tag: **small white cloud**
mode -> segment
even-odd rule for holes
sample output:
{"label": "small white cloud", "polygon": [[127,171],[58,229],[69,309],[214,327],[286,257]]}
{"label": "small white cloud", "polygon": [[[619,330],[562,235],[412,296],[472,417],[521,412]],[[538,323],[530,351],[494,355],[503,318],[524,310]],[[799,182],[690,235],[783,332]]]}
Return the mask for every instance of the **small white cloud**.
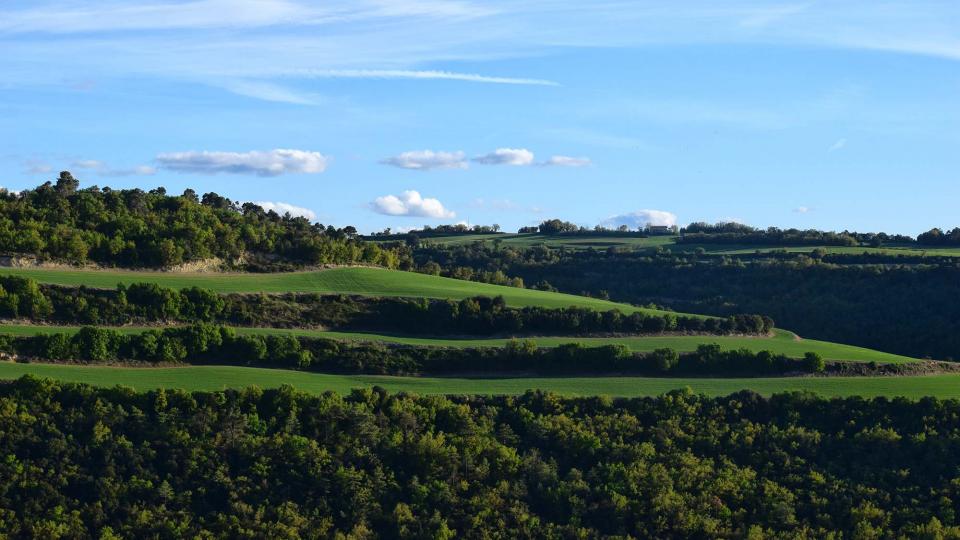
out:
{"label": "small white cloud", "polygon": [[252,202],[267,211],[274,211],[281,215],[288,213],[294,217],[304,217],[311,221],[315,221],[317,216],[315,212],[306,208],[283,202],[259,201]]}
{"label": "small white cloud", "polygon": [[373,211],[381,214],[393,216],[403,216],[437,218],[455,218],[455,213],[446,209],[438,199],[432,198],[423,198],[418,191],[408,190],[398,195],[388,195],[376,198],[370,205]]}
{"label": "small white cloud", "polygon": [[162,168],[177,172],[207,174],[229,173],[236,174],[250,174],[267,177],[291,173],[321,173],[326,169],[328,158],[318,152],[290,149],[276,149],[267,151],[233,152],[205,151],[193,151],[159,154],[156,159]]}
{"label": "small white cloud", "polygon": [[805,206],[800,206],[794,209],[794,213],[798,213],[805,214],[811,212],[813,209],[809,207]]}
{"label": "small white cloud", "polygon": [[100,176],[116,177],[131,176],[150,176],[156,174],[156,170],[153,166],[141,165],[130,168],[112,168],[102,161],[96,160],[79,160],[70,164],[74,168],[90,170]]}
{"label": "small white cloud", "polygon": [[420,151],[408,151],[392,157],[381,160],[382,164],[390,165],[406,169],[419,170],[450,169],[464,169],[468,168],[468,164],[462,151],[450,152],[424,150]]}
{"label": "small white cloud", "polygon": [[833,145],[829,147],[828,152],[834,152],[842,149],[846,146],[847,142],[847,138],[839,138]]}
{"label": "small white cloud", "polygon": [[612,216],[601,222],[601,225],[610,228],[616,228],[622,225],[626,225],[632,229],[642,228],[648,226],[673,226],[677,224],[677,216],[670,212],[658,210],[644,209],[638,211]]}
{"label": "small white cloud", "polygon": [[473,158],[475,162],[487,165],[502,165],[525,166],[531,165],[534,161],[534,154],[530,151],[526,149],[499,148],[492,152],[481,156]]}
{"label": "small white cloud", "polygon": [[545,166],[574,167],[584,167],[589,165],[592,163],[590,159],[586,157],[575,157],[559,155],[554,155],[542,164]]}

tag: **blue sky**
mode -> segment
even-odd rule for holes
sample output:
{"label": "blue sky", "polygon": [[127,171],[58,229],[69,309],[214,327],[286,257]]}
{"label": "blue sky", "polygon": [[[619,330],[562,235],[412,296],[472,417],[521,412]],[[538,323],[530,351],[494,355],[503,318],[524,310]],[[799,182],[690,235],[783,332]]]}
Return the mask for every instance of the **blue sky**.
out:
{"label": "blue sky", "polygon": [[233,199],[302,212],[321,222],[355,226],[365,231],[443,223],[500,224],[508,230],[556,216],[585,225],[737,220],[748,224],[917,233],[930,228],[960,226],[960,3],[953,1],[595,1],[327,1],[52,2],[8,0],[0,7],[0,185],[13,190],[32,187],[68,168],[86,185],[215,191]]}

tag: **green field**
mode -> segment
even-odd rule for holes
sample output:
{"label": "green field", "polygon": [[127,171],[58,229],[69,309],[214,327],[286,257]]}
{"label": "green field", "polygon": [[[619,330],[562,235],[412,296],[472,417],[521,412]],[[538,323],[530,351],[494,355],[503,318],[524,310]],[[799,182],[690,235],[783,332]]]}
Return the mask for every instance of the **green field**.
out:
{"label": "green field", "polygon": [[184,273],[145,271],[53,269],[49,268],[3,268],[0,273],[30,277],[40,282],[62,285],[114,288],[120,283],[148,282],[171,288],[200,287],[223,293],[282,292],[312,292],[330,294],[348,294],[372,296],[425,297],[457,300],[474,296],[503,296],[508,305],[516,307],[536,306],[550,308],[575,306],[600,310],[618,309],[628,314],[638,311],[663,313],[658,311],[597,299],[567,294],[487,284],[416,273],[365,267],[351,267],[318,271],[258,274],[248,273]]}
{"label": "green field", "polygon": [[[622,344],[636,352],[648,352],[658,348],[671,348],[681,352],[693,351],[702,343],[716,343],[726,350],[744,348],[756,351],[767,350],[793,357],[800,357],[807,352],[815,352],[830,360],[888,363],[898,363],[916,360],[908,357],[853,346],[815,340],[799,339],[792,333],[779,329],[771,338],[729,336],[687,336],[573,337],[532,337],[540,347],[551,347],[576,342],[589,346],[599,346],[611,344]],[[462,339],[413,337],[357,332],[341,332],[304,329],[234,328],[239,334],[278,334],[360,341],[379,341],[414,345],[456,347],[500,347],[507,343],[508,338],[466,338]],[[52,326],[0,324],[0,333],[15,335],[31,335],[56,332],[76,332],[79,326]],[[128,333],[141,332],[147,328],[129,326],[116,329]]]}
{"label": "green field", "polygon": [[207,391],[254,386],[272,388],[287,384],[306,392],[317,393],[328,391],[344,393],[354,388],[378,385],[392,391],[406,391],[424,394],[520,394],[529,389],[540,389],[567,395],[653,396],[675,389],[687,387],[698,393],[713,395],[725,395],[747,388],[765,395],[787,391],[810,391],[826,396],[884,396],[960,398],[960,375],[947,375],[900,377],[808,377],[736,379],[680,378],[606,377],[468,379],[460,378],[423,378],[380,376],[342,376],[257,368],[210,366],[200,366],[177,368],[129,368],[0,363],[0,379],[13,379],[28,374],[65,381],[86,383],[99,386],[123,385],[140,390],[159,388],[179,388],[191,391]]}

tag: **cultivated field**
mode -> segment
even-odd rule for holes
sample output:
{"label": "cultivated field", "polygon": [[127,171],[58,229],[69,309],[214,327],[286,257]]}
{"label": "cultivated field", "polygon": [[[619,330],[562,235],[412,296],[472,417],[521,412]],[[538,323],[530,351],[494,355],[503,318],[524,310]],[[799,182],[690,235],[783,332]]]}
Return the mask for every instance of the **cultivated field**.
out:
{"label": "cultivated field", "polygon": [[[778,329],[771,338],[728,336],[690,336],[570,337],[556,336],[531,338],[541,347],[552,347],[575,342],[590,346],[622,344],[634,352],[648,352],[658,348],[671,348],[681,352],[693,351],[702,343],[716,343],[726,350],[745,348],[754,351],[767,350],[796,358],[807,352],[817,352],[826,359],[861,362],[896,363],[916,361],[912,358],[843,344],[797,338],[793,333]],[[282,335],[291,335],[357,341],[377,341],[415,345],[454,347],[501,347],[508,342],[508,338],[468,338],[460,339],[415,337],[357,332],[343,332],[301,329],[249,328],[235,328],[239,334]],[[0,324],[0,333],[15,335],[31,335],[56,332],[76,332],[79,326],[49,326]],[[116,329],[129,333],[141,332],[147,328],[127,326]]]}
{"label": "cultivated field", "polygon": [[905,377],[811,377],[724,379],[710,378],[651,378],[635,377],[505,378],[501,379],[392,377],[388,376],[343,376],[258,368],[207,366],[196,366],[177,368],[132,368],[0,363],[0,379],[13,379],[27,374],[72,382],[80,382],[100,386],[122,385],[141,390],[160,388],[178,388],[190,391],[206,391],[253,386],[271,388],[287,384],[306,392],[317,393],[328,391],[347,393],[351,388],[381,386],[390,391],[406,391],[424,394],[519,394],[531,389],[540,389],[566,395],[652,396],[687,387],[697,393],[724,395],[747,389],[766,395],[789,391],[809,391],[825,396],[899,397],[918,398],[926,396],[960,399],[960,375],[913,376]]}
{"label": "cultivated field", "polygon": [[4,268],[0,273],[30,277],[42,283],[103,288],[114,288],[120,283],[148,282],[171,288],[200,287],[223,293],[249,293],[312,292],[328,294],[350,294],[371,296],[418,297],[450,299],[456,300],[476,296],[503,296],[508,305],[516,307],[536,306],[550,308],[557,308],[574,306],[602,310],[618,309],[625,313],[637,312],[664,313],[657,310],[651,310],[614,302],[567,294],[487,284],[409,272],[362,267],[349,267],[318,271],[258,274],[248,273],[187,273],[111,270],[82,270],[39,268]]}

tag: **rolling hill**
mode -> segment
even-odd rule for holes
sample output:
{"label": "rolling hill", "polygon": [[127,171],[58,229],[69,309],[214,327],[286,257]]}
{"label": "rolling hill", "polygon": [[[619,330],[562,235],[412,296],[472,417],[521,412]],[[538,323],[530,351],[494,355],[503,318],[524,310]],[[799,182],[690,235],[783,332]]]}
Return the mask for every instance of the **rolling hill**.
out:
{"label": "rolling hill", "polygon": [[[620,344],[635,352],[649,352],[659,348],[671,348],[679,352],[694,351],[701,343],[717,343],[725,350],[745,348],[755,352],[765,350],[796,358],[807,352],[816,352],[828,360],[860,362],[897,363],[916,361],[912,358],[850,345],[814,340],[800,339],[793,333],[783,330],[776,330],[773,337],[715,336],[669,336],[577,337],[552,336],[531,338],[541,347],[552,347],[572,343],[579,343],[589,346]],[[502,347],[508,342],[509,338],[443,338],[417,337],[357,332],[346,332],[303,329],[257,328],[234,328],[239,334],[288,335],[357,341],[375,341],[413,345],[445,347]],[[0,328],[0,334],[19,335],[25,336],[57,332],[76,332],[80,326],[58,326],[3,324]],[[146,327],[127,326],[116,328],[122,332],[133,333],[144,331]]]}
{"label": "rolling hill", "polygon": [[557,308],[574,306],[599,310],[618,309],[625,313],[641,312],[660,313],[666,312],[598,299],[561,293],[511,287],[460,280],[424,274],[368,267],[345,267],[316,271],[258,274],[250,273],[184,273],[149,271],[54,269],[50,268],[5,268],[0,273],[30,277],[42,283],[103,288],[113,288],[120,284],[145,282],[173,288],[196,286],[222,293],[250,293],[313,292],[327,294],[350,294],[370,296],[420,297],[458,300],[475,296],[503,296],[508,306]]}
{"label": "rolling hill", "polygon": [[694,392],[720,396],[747,389],[765,395],[790,391],[806,391],[829,397],[852,396],[873,397],[877,396],[919,398],[925,396],[960,399],[960,375],[907,376],[897,377],[794,377],[772,378],[656,378],[634,377],[542,377],[520,378],[448,378],[347,375],[331,375],[275,369],[216,366],[196,366],[169,368],[116,367],[0,363],[0,379],[12,379],[28,375],[109,387],[119,385],[142,390],[160,388],[207,391],[254,386],[269,388],[290,385],[300,390],[315,393],[328,392],[347,393],[354,388],[380,386],[392,392],[404,391],[426,394],[520,394],[533,388],[570,396],[606,395],[627,397],[634,396],[656,396],[675,389],[691,388]]}

